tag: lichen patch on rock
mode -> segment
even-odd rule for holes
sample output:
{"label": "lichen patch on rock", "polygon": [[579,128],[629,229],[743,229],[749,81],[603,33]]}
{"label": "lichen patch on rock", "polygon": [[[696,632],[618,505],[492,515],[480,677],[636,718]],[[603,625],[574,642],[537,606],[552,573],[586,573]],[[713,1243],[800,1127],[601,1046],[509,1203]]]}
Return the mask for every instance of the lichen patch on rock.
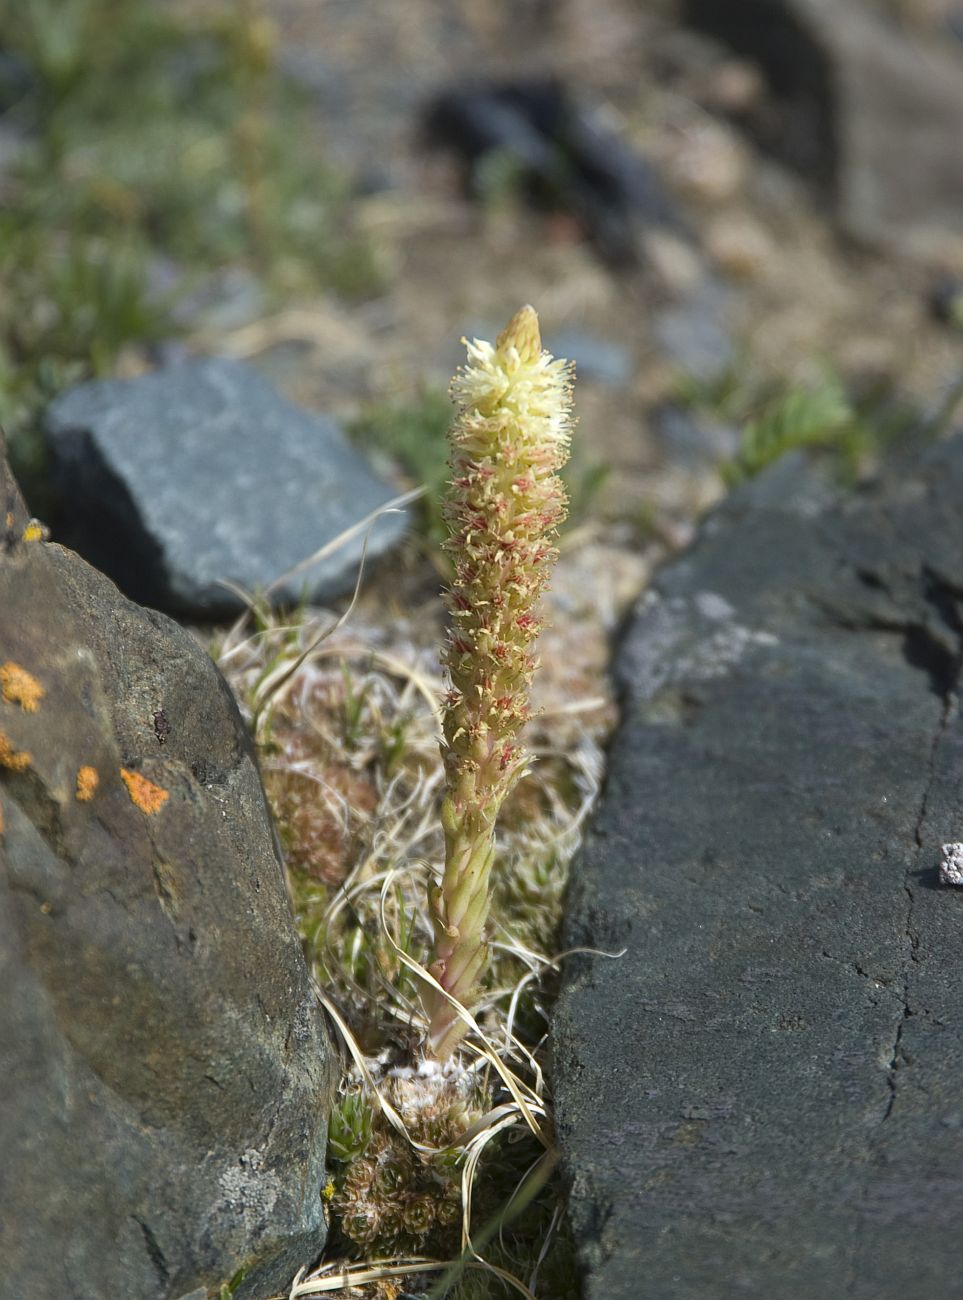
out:
{"label": "lichen patch on rock", "polygon": [[36,712],[46,692],[44,688],[34,676],[21,666],[11,661],[0,664],[0,687],[4,700],[11,703],[18,703],[25,712]]}
{"label": "lichen patch on rock", "polygon": [[4,733],[0,731],[0,766],[14,772],[21,772],[29,768],[32,762],[32,756],[24,751],[17,751],[9,739]]}
{"label": "lichen patch on rock", "polygon": [[128,791],[131,801],[143,812],[148,815],[156,814],[169,798],[169,792],[136,772],[121,767],[120,775]]}
{"label": "lichen patch on rock", "polygon": [[94,766],[84,765],[78,769],[76,781],[76,799],[80,802],[90,802],[99,784],[99,774]]}

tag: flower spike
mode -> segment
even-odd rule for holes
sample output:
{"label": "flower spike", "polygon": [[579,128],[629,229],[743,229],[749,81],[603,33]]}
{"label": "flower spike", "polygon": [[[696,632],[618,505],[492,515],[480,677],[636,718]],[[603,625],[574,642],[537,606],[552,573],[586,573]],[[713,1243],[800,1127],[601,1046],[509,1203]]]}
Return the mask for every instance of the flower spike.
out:
{"label": "flower spike", "polygon": [[[430,907],[436,937],[429,970],[441,987],[465,1007],[472,1005],[487,962],[485,928],[489,907],[489,879],[495,854],[495,823],[503,801],[526,768],[527,758],[516,737],[530,715],[529,692],[537,661],[531,649],[542,625],[537,606],[558,553],[552,544],[568,504],[558,472],[567,459],[571,426],[572,366],[542,350],[537,313],[525,305],[512,318],[494,343],[464,340],[469,360],[452,381],[451,394],[457,411],[450,433],[452,478],[443,510],[450,535],[445,545],[454,565],[454,579],[445,599],[451,622],[443,658],[451,683],[444,703],[442,748],[448,787],[442,810],[446,852],[442,883],[431,890]],[[429,986],[423,996],[430,1021],[428,1050],[442,1060],[452,1053],[465,1028],[449,1001]]]}

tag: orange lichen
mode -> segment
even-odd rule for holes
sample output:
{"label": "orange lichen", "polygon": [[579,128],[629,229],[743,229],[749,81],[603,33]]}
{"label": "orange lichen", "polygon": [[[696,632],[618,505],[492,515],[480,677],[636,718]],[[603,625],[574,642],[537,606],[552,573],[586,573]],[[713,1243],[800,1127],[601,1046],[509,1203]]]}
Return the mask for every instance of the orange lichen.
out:
{"label": "orange lichen", "polygon": [[169,792],[137,773],[121,767],[120,774],[127,789],[132,802],[147,815],[152,815],[158,812],[169,797]]}
{"label": "orange lichen", "polygon": [[0,666],[0,688],[6,701],[19,704],[25,712],[36,712],[42,699],[46,693],[39,681],[31,674],[19,665],[10,660]]}
{"label": "orange lichen", "polygon": [[26,542],[30,542],[44,539],[45,533],[43,525],[36,520],[31,520],[26,527],[22,535],[22,541]]}
{"label": "orange lichen", "polygon": [[76,780],[76,799],[81,802],[87,802],[91,800],[99,784],[99,774],[93,766],[85,765],[79,768]]}
{"label": "orange lichen", "polygon": [[32,762],[32,757],[29,753],[22,751],[17,751],[4,733],[0,731],[0,766],[15,772],[21,772],[29,768]]}

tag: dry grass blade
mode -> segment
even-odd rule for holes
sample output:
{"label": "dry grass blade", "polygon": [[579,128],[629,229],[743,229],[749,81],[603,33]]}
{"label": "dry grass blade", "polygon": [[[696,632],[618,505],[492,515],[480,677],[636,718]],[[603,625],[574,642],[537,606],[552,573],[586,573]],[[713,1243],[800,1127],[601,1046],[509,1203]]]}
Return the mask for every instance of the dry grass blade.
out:
{"label": "dry grass blade", "polygon": [[273,580],[266,589],[265,594],[269,595],[301,573],[327,558],[356,537],[369,531],[378,518],[389,513],[398,513],[407,505],[421,498],[427,490],[423,487],[417,487],[397,496],[376,509],[323,545],[313,553]]}
{"label": "dry grass blade", "polygon": [[509,1285],[527,1300],[538,1300],[525,1285],[506,1270],[486,1261],[466,1260],[430,1261],[417,1256],[405,1261],[373,1261],[365,1264],[341,1266],[337,1265],[327,1266],[335,1272],[321,1271],[293,1285],[287,1300],[298,1300],[368,1283],[451,1269],[471,1268],[489,1272]]}
{"label": "dry grass blade", "polygon": [[532,1291],[521,1280],[496,1267],[477,1253],[497,1234],[501,1234],[506,1224],[524,1209],[547,1183],[559,1159],[558,1151],[554,1149],[542,1154],[527,1170],[502,1210],[478,1236],[477,1246],[472,1243],[468,1228],[473,1170],[465,1191],[466,1207],[463,1225],[463,1250],[461,1258],[451,1264],[446,1272],[429,1294],[429,1300],[444,1300],[451,1285],[465,1269],[473,1266],[485,1268],[512,1284],[521,1295],[532,1296]]}
{"label": "dry grass blade", "polygon": [[369,1283],[423,1273],[436,1272],[448,1266],[448,1261],[435,1261],[418,1256],[400,1260],[371,1261],[361,1264],[331,1264],[323,1267],[307,1278],[296,1278],[288,1294],[288,1300],[298,1300],[302,1297],[310,1297]]}
{"label": "dry grass blade", "polygon": [[486,1128],[474,1136],[468,1147],[467,1157],[462,1168],[462,1250],[470,1252],[477,1257],[471,1238],[470,1226],[472,1206],[472,1194],[478,1165],[485,1148],[499,1133],[508,1128],[515,1127],[520,1120],[513,1106],[509,1112],[496,1122],[489,1122]]}
{"label": "dry grass blade", "polygon": [[[223,670],[236,657],[246,650],[250,650],[257,642],[268,638],[298,633],[301,627],[300,623],[277,624],[257,631],[239,641],[233,639],[239,634],[248,616],[246,612],[239,623],[234,625],[224,642],[225,647],[218,656],[218,666]],[[231,584],[232,589],[250,601],[250,596]]]}
{"label": "dry grass blade", "polygon": [[[505,1048],[509,1047],[514,1038],[512,1031],[522,991],[529,983],[538,978],[545,969],[559,970],[562,961],[574,955],[592,955],[612,959],[618,959],[625,955],[627,949],[623,949],[616,953],[612,953],[588,947],[575,947],[563,951],[550,958],[538,958],[536,954],[525,954],[535,959],[535,963],[526,975],[520,978],[512,993],[505,1023]],[[518,948],[513,945],[503,945],[507,951],[518,952]]]}
{"label": "dry grass blade", "polygon": [[254,699],[254,723],[256,732],[259,719],[267,706],[279,693],[324,641],[342,627],[355,608],[360,593],[363,577],[368,541],[367,535],[364,542],[355,585],[350,603],[344,612],[330,627],[325,629],[290,663],[281,665],[261,682]]}
{"label": "dry grass blade", "polygon": [[317,649],[328,636],[339,630],[351,612],[350,608],[323,636],[319,637],[309,651],[295,667],[295,672],[313,652],[313,658],[345,658],[362,655],[372,663],[380,665],[393,675],[410,682],[421,695],[434,718],[440,719],[440,706],[438,700],[442,688],[440,680],[434,681],[416,667],[405,663],[397,657],[377,648],[356,643],[348,643],[323,649]]}

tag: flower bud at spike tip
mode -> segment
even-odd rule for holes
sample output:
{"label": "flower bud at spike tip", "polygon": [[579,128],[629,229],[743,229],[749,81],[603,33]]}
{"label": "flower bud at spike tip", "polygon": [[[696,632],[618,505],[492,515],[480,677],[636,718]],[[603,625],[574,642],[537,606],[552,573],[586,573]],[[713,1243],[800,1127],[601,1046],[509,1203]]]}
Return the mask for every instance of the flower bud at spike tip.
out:
{"label": "flower bud at spike tip", "polygon": [[541,352],[541,341],[537,313],[529,304],[518,311],[497,338],[496,347],[499,354],[504,355],[508,349],[513,347],[517,350],[520,360],[527,363],[537,360]]}
{"label": "flower bud at spike tip", "polygon": [[[485,928],[489,907],[489,879],[495,856],[495,822],[504,799],[527,767],[527,757],[516,736],[530,714],[528,695],[537,662],[531,648],[541,626],[537,605],[557,555],[552,543],[568,505],[558,472],[567,459],[571,425],[572,367],[542,349],[537,313],[527,305],[514,315],[494,343],[465,339],[469,360],[452,381],[451,395],[457,411],[449,434],[451,479],[444,507],[454,579],[445,599],[451,620],[443,659],[451,684],[444,701],[442,750],[448,786],[442,810],[446,854],[442,884],[430,893],[435,938],[429,969],[447,993],[469,1010],[477,996],[477,983],[487,963]],[[428,1050],[442,1060],[454,1050],[465,1028],[449,1001],[429,986],[423,996],[430,1023]]]}

